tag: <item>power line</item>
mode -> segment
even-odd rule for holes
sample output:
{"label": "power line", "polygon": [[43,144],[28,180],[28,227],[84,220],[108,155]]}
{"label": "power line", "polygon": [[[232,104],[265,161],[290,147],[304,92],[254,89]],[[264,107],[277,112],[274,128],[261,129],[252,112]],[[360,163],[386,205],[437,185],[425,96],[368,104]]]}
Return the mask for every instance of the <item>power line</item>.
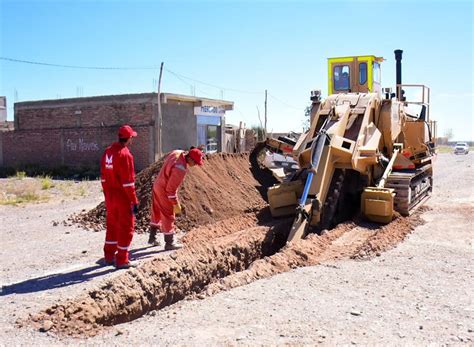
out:
{"label": "power line", "polygon": [[261,94],[264,92],[250,91],[242,90],[238,89],[228,88],[212,84],[202,81],[189,77],[182,75],[170,70],[165,68],[165,70],[174,75],[177,77],[179,76],[179,77],[198,83],[212,87],[218,89],[226,91],[231,91],[240,93],[255,94]]}
{"label": "power line", "polygon": [[273,99],[283,104],[284,105],[285,105],[290,108],[300,110],[300,111],[304,109],[303,108],[294,106],[289,104],[286,102],[274,96],[269,93],[268,92],[268,96],[269,96]]}
{"label": "power line", "polygon": [[[158,66],[140,67],[121,67],[89,66],[73,65],[57,64],[41,62],[26,60],[17,59],[6,57],[0,57],[0,61],[1,60],[18,63],[37,65],[65,68],[77,69],[100,70],[157,70],[160,68]],[[185,79],[197,83],[218,89],[222,92],[227,91],[249,94],[263,94],[263,92],[255,91],[251,91],[224,87],[209,83],[189,77],[183,75],[166,68],[163,69],[173,75],[182,82],[196,89],[202,93],[207,95],[211,95],[195,87],[191,84],[185,81]],[[301,108],[293,106],[282,100],[268,93],[271,98],[290,108],[294,109],[301,110]]]}
{"label": "power line", "polygon": [[[182,75],[170,70],[165,68],[166,71],[170,73],[183,82],[186,83],[184,80],[185,79],[208,86],[219,89],[222,91],[232,91],[241,93],[254,94],[262,94],[262,92],[250,91],[236,89],[228,88],[212,84],[202,81],[189,77]],[[290,108],[301,111],[304,108],[294,106],[268,93],[269,96],[273,99]]]}
{"label": "power line", "polygon": [[177,74],[168,70],[169,69],[163,68],[168,72],[169,72],[176,78],[180,81],[188,86],[197,90],[201,93],[205,95],[213,97],[212,96],[212,95],[203,91],[200,89],[195,87],[194,85],[187,82]]}
{"label": "power line", "polygon": [[102,70],[158,70],[160,67],[108,67],[90,66],[68,65],[40,62],[24,60],[10,58],[8,57],[0,57],[0,60],[8,61],[18,63],[47,66],[54,67],[68,68],[77,69]]}

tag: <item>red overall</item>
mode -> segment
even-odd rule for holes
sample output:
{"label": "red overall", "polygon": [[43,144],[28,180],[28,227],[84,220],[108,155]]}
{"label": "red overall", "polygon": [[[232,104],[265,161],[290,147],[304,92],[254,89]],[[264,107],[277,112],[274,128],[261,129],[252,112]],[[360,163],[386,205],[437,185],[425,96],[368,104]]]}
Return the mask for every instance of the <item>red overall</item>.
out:
{"label": "red overall", "polygon": [[112,262],[115,256],[116,266],[120,266],[128,263],[129,248],[133,237],[135,218],[132,211],[133,204],[137,204],[138,202],[135,191],[135,183],[134,160],[132,155],[127,147],[117,141],[110,146],[105,151],[101,161],[101,181],[105,198],[106,210],[106,235],[104,249],[104,257],[107,262]]}
{"label": "red overall", "polygon": [[173,210],[173,206],[178,204],[177,191],[185,176],[187,171],[187,166],[184,151],[178,150],[170,152],[165,161],[153,185],[152,202],[152,207],[150,223],[151,226],[159,227],[162,233],[166,235],[172,235],[175,233],[174,226],[175,216]]}

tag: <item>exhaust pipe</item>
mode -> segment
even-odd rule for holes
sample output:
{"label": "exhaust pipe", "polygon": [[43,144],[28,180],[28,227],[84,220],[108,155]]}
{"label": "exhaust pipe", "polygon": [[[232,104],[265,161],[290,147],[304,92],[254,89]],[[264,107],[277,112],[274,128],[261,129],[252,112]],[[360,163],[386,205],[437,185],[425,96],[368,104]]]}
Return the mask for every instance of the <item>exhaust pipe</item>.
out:
{"label": "exhaust pipe", "polygon": [[401,90],[398,86],[402,84],[402,72],[401,63],[403,50],[398,49],[394,51],[395,55],[396,65],[396,96],[399,101],[400,101],[401,97]]}

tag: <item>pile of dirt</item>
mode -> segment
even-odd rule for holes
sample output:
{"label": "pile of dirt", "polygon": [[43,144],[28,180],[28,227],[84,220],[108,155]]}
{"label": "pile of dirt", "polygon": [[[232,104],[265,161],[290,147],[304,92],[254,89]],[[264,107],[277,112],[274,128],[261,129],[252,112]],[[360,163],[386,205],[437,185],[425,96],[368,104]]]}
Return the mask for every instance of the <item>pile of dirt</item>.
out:
{"label": "pile of dirt", "polygon": [[[247,153],[239,154],[232,154],[220,153],[207,156],[203,166],[189,168],[187,175],[179,190],[178,195],[183,208],[183,214],[179,216],[176,221],[177,228],[186,231],[198,226],[212,223],[249,212],[258,211],[266,206],[265,198],[268,187],[274,184],[276,180],[268,170],[262,170],[253,151],[252,156]],[[135,228],[136,232],[147,232],[149,228],[150,209],[153,183],[161,168],[164,157],[139,173],[136,178],[136,191],[139,202],[139,209]],[[93,209],[70,217],[70,221],[88,229],[99,230],[105,230],[106,204],[102,203]]]}

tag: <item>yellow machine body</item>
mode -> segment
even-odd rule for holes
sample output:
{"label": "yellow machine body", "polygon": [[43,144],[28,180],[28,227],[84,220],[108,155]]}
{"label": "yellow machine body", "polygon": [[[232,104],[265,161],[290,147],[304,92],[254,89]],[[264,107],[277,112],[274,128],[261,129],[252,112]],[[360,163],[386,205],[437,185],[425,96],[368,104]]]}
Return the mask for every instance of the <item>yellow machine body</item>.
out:
{"label": "yellow machine body", "polygon": [[361,196],[361,212],[368,218],[373,221],[380,223],[386,224],[392,221],[394,209],[394,198],[395,196],[394,189],[386,188],[369,187],[364,190]]}

